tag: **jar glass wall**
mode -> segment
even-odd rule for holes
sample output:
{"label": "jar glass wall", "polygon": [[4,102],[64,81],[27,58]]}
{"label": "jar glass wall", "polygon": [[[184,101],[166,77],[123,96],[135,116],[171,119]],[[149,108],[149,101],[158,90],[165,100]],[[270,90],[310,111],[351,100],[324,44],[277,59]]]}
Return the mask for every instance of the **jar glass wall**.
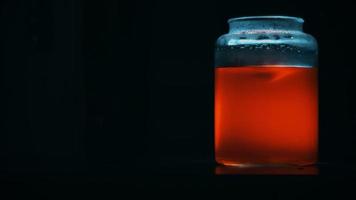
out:
{"label": "jar glass wall", "polygon": [[218,38],[215,51],[215,156],[218,163],[229,165],[309,165],[317,162],[318,140],[318,92],[317,65],[317,42],[311,35],[304,33],[302,29],[303,19],[294,17],[276,16],[258,16],[256,17],[246,17],[229,19],[229,32]]}

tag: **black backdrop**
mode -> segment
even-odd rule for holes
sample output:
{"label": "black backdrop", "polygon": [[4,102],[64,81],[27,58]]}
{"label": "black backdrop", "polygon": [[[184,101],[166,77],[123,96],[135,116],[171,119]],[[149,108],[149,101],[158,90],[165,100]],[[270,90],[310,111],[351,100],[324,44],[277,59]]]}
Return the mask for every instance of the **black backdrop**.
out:
{"label": "black backdrop", "polygon": [[196,169],[187,173],[209,173],[214,165],[213,154],[213,60],[214,42],[219,35],[227,32],[227,19],[232,17],[254,15],[286,15],[303,17],[305,21],[304,30],[316,37],[319,43],[320,55],[319,79],[320,83],[320,161],[324,163],[349,165],[356,163],[356,146],[355,69],[353,58],[355,42],[352,29],[355,24],[352,15],[352,4],[339,1],[288,1],[278,0],[260,1],[256,0],[168,1],[109,0],[105,1],[3,0],[1,4],[1,72],[1,112],[0,143],[1,173],[6,175],[53,174],[82,174],[87,175],[98,174],[155,173],[162,174],[167,166],[175,172],[184,174],[181,169]]}

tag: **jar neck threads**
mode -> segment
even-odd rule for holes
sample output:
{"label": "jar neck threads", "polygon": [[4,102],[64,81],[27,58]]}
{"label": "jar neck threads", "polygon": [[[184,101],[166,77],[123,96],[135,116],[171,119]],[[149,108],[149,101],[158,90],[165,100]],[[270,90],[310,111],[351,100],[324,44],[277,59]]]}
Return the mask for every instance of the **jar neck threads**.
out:
{"label": "jar neck threads", "polygon": [[302,18],[283,16],[254,16],[252,17],[244,17],[232,18],[228,20],[229,26],[229,32],[232,33],[238,32],[255,31],[261,30],[268,31],[302,31],[303,29],[303,24],[304,20]]}

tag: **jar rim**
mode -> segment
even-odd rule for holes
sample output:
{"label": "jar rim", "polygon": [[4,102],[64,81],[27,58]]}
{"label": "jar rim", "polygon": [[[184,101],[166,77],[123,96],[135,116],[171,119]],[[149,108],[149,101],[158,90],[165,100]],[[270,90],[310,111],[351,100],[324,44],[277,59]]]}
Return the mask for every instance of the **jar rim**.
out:
{"label": "jar rim", "polygon": [[245,17],[240,17],[232,18],[228,19],[228,23],[234,22],[237,21],[245,21],[269,20],[286,20],[295,22],[299,23],[303,23],[304,21],[303,19],[299,17],[285,16],[243,16]]}

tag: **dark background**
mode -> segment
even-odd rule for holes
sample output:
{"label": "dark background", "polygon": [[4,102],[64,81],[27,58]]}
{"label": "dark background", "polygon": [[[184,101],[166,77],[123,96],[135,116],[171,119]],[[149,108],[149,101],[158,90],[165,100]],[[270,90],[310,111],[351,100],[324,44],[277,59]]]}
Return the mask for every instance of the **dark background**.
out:
{"label": "dark background", "polygon": [[[129,0],[85,1],[57,0],[1,0],[1,57],[0,72],[1,104],[0,151],[2,183],[19,183],[27,185],[50,182],[64,184],[68,182],[87,183],[89,179],[100,185],[101,182],[115,184],[119,178],[127,181],[129,186],[149,187],[153,185],[159,187],[169,184],[170,188],[223,187],[224,181],[234,188],[234,178],[219,178],[214,176],[213,125],[213,61],[214,43],[218,36],[227,32],[227,18],[254,15],[285,15],[302,17],[305,21],[304,30],[318,39],[320,54],[319,58],[320,104],[320,162],[328,167],[321,167],[319,177],[326,176],[330,184],[337,184],[349,181],[346,177],[355,174],[356,154],[356,115],[354,50],[355,42],[352,28],[355,24],[352,11],[353,5],[342,1],[287,1],[279,0],[259,1],[255,0],[167,1],[162,0],[148,1]],[[304,183],[313,185],[326,180],[322,178],[303,178]],[[261,179],[245,177],[243,181],[251,184]],[[299,178],[295,177],[281,182],[299,183]],[[146,177],[137,181],[131,177]],[[167,177],[177,177],[171,181]],[[65,180],[58,177],[70,177]]]}

